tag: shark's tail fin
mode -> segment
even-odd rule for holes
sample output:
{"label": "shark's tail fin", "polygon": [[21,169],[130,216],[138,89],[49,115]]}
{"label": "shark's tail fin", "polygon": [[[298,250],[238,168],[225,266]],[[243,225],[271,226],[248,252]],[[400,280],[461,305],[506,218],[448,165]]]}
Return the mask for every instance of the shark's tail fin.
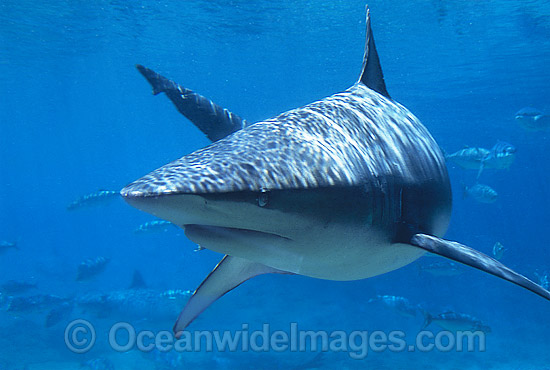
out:
{"label": "shark's tail fin", "polygon": [[152,87],[154,95],[164,92],[172,102],[180,113],[186,117],[212,141],[216,141],[226,136],[247,126],[248,124],[244,119],[221,107],[203,96],[181,86],[173,81],[166,78],[152,70],[141,65],[135,66],[141,74],[145,77]]}

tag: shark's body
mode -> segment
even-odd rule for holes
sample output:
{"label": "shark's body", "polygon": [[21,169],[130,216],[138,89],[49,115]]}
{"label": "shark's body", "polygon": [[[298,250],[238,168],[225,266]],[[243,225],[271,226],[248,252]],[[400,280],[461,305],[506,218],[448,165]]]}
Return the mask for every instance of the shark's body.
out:
{"label": "shark's body", "polygon": [[265,273],[291,273],[332,280],[350,280],[366,278],[394,270],[415,260],[427,251],[443,255],[513,281],[549,298],[550,293],[486,256],[465,246],[439,239],[447,229],[451,211],[451,190],[444,157],[431,135],[413,114],[390,98],[387,93],[367,16],[367,43],[360,81],[347,90],[265,121],[251,125],[213,104],[203,104],[204,98],[140,66],[140,72],[152,83],[154,93],[165,92],[183,114],[187,116],[215,142],[208,146],[171,163],[128,185],[120,192],[130,204],[182,227],[189,238],[204,247],[227,255],[195,292],[180,316],[174,331],[180,332],[213,301],[251,277]]}
{"label": "shark's body", "polygon": [[[442,236],[448,226],[451,204],[451,192],[443,158],[435,142],[417,119],[404,108],[361,84],[356,84],[347,91],[283,114],[273,119],[257,123],[196,152],[182,158],[143,178],[126,188],[126,198],[132,205],[184,227],[188,237],[202,246],[225,254],[250,259],[281,270],[303,275],[334,280],[351,280],[365,278],[396,269],[414,260],[423,254],[422,250],[398,243],[400,230],[404,224],[414,226],[428,233]],[[265,197],[265,205],[259,206],[259,196]],[[409,140],[418,137],[423,140]]]}

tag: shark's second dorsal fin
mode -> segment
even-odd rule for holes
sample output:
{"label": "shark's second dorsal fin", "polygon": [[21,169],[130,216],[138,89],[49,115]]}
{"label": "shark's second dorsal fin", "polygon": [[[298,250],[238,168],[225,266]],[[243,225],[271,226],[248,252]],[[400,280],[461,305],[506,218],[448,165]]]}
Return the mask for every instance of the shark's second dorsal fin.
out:
{"label": "shark's second dorsal fin", "polygon": [[368,8],[366,10],[366,37],[365,48],[362,71],[360,76],[359,81],[371,89],[391,99],[389,93],[387,92],[381,67],[378,55],[376,49],[371,27],[370,16],[370,12]]}

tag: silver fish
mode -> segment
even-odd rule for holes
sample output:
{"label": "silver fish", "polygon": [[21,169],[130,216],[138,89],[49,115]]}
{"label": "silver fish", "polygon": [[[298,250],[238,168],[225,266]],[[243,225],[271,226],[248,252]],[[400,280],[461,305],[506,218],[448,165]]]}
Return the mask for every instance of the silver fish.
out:
{"label": "silver fish", "polygon": [[105,257],[100,256],[94,259],[88,259],[79,264],[77,271],[76,281],[83,281],[91,279],[99,274],[104,271],[110,259]]}
{"label": "silver fish", "polygon": [[172,223],[168,221],[162,220],[155,220],[153,221],[147,222],[138,226],[139,227],[134,230],[134,233],[139,234],[155,232],[165,232],[169,230],[169,229],[173,227],[177,227]]}
{"label": "silver fish", "polygon": [[181,307],[189,298],[193,293],[188,290],[169,290],[163,291],[147,288],[141,289],[129,289],[109,292],[105,293],[89,294],[75,298],[75,302],[78,307],[99,317],[103,318],[107,317],[111,318],[114,317],[127,320],[131,319],[136,320],[146,319],[149,320],[164,320],[173,315],[177,314]]}
{"label": "silver fish", "polygon": [[518,111],[515,116],[515,120],[525,129],[529,131],[544,131],[550,129],[550,115],[546,115],[541,111],[535,108],[526,107]]}
{"label": "silver fish", "polygon": [[67,210],[74,210],[94,206],[103,205],[110,202],[114,199],[119,198],[119,192],[115,191],[102,190],[100,191],[82,196],[72,202],[67,206]]}
{"label": "silver fish", "polygon": [[479,202],[484,203],[495,203],[498,197],[498,193],[488,185],[480,184],[478,183],[470,187],[463,185],[463,198],[469,197],[474,199]]}
{"label": "silver fish", "polygon": [[427,312],[424,312],[425,319],[423,327],[424,329],[433,322],[442,328],[453,332],[462,331],[482,331],[486,333],[491,332],[491,328],[483,323],[483,322],[469,315],[448,311],[435,316],[434,316]]}
{"label": "silver fish", "polygon": [[4,293],[8,295],[14,295],[26,293],[30,290],[37,288],[37,284],[33,282],[33,283],[22,281],[9,280],[0,286],[0,290]]}
{"label": "silver fish", "polygon": [[497,143],[490,149],[471,147],[473,148],[468,147],[451,154],[445,154],[445,159],[450,162],[454,163],[465,169],[469,169],[478,170],[478,179],[484,169],[496,169],[500,170],[509,168],[515,159],[516,149],[513,145],[503,141],[497,141]]}
{"label": "silver fish", "polygon": [[381,302],[387,306],[395,310],[396,312],[405,317],[415,317],[418,311],[418,307],[411,304],[407,298],[399,296],[385,295],[377,295],[376,297],[369,300],[368,303]]}
{"label": "silver fish", "polygon": [[467,169],[479,170],[482,162],[488,158],[491,151],[487,149],[479,147],[466,147],[451,154],[445,154],[445,159],[450,162],[454,163],[462,168]]}
{"label": "silver fish", "polygon": [[16,242],[0,241],[0,254],[2,254],[9,250],[9,249],[13,249],[17,250],[19,249]]}
{"label": "silver fish", "polygon": [[68,320],[74,308],[73,302],[67,301],[68,302],[63,302],[58,306],[51,309],[47,315],[45,321],[45,327],[48,328],[52,327],[61,322],[65,320]]}
{"label": "silver fish", "polygon": [[8,296],[2,295],[2,302],[3,310],[12,313],[44,312],[46,310],[57,307],[66,302],[71,300],[56,295],[46,294],[37,294],[39,295],[16,297],[18,296]]}
{"label": "silver fish", "polygon": [[483,160],[482,164],[482,168],[491,169],[495,169],[500,170],[507,169],[511,166],[515,159],[516,153],[517,150],[515,146],[509,143],[499,140],[491,149],[489,155]]}

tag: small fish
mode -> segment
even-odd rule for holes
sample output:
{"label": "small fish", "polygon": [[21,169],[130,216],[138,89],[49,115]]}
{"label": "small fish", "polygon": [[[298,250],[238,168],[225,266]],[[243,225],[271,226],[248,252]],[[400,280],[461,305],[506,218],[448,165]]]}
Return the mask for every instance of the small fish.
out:
{"label": "small fish", "polygon": [[461,274],[462,270],[460,269],[458,264],[451,262],[443,261],[438,262],[434,262],[429,264],[419,265],[419,272],[426,272],[432,275],[437,276],[455,276]]}
{"label": "small fish", "polygon": [[164,232],[168,231],[170,227],[175,227],[177,226],[168,221],[160,220],[155,220],[153,221],[147,222],[141,225],[137,228],[134,231],[134,233],[138,234],[154,232]]}
{"label": "small fish", "polygon": [[36,283],[32,283],[21,281],[10,280],[0,286],[0,290],[6,294],[10,295],[14,295],[26,293],[30,290],[38,288]]}
{"label": "small fish", "polygon": [[398,296],[386,295],[377,295],[376,297],[369,300],[368,303],[381,302],[387,306],[395,310],[396,312],[405,317],[415,317],[418,311],[418,307],[411,304],[407,298]]}
{"label": "small fish", "polygon": [[42,294],[38,295],[21,297],[5,296],[3,305],[5,311],[14,313],[37,312],[44,312],[44,311],[58,306],[68,301],[67,299],[59,296],[47,294]]}
{"label": "small fish", "polygon": [[176,315],[193,293],[188,290],[173,290],[161,291],[147,288],[145,289],[130,289],[115,291],[104,293],[93,293],[78,297],[75,300],[78,307],[101,318],[117,318],[127,320],[141,320],[145,319],[150,320],[164,320],[172,315]]}
{"label": "small fish", "polygon": [[67,206],[67,210],[74,210],[78,209],[92,206],[101,205],[109,202],[113,199],[119,197],[119,192],[117,191],[100,190],[100,191],[82,196],[72,202]]}
{"label": "small fish", "polygon": [[541,286],[545,289],[548,289],[550,285],[550,281],[549,274],[546,272],[545,272],[540,275],[536,272],[535,271],[535,276],[536,276],[540,286]]}
{"label": "small fish", "polygon": [[469,315],[457,313],[451,311],[447,311],[438,315],[434,316],[427,312],[424,312],[425,319],[423,327],[424,329],[433,322],[445,330],[448,330],[453,332],[460,331],[482,331],[486,333],[491,332],[491,328],[483,323],[483,322]]}
{"label": "small fish", "polygon": [[529,131],[544,131],[550,129],[550,116],[545,114],[538,109],[529,107],[525,107],[518,111],[515,116],[515,120],[525,129]]}
{"label": "small fish", "polygon": [[500,242],[496,242],[493,247],[492,252],[495,259],[500,260],[503,256],[506,250],[507,250]]}
{"label": "small fish", "polygon": [[487,185],[477,183],[470,187],[463,185],[463,198],[470,197],[479,202],[484,203],[495,203],[498,197],[498,193],[493,189]]}
{"label": "small fish", "polygon": [[446,160],[452,162],[465,169],[469,169],[478,170],[478,179],[483,169],[505,169],[509,168],[515,159],[516,149],[513,145],[503,141],[498,141],[491,149],[468,147],[451,154],[445,154]]}
{"label": "small fish", "polygon": [[114,370],[115,368],[113,363],[109,360],[103,357],[102,357],[86,361],[81,364],[81,368],[85,369],[94,370]]}
{"label": "small fish", "polygon": [[45,327],[48,328],[52,327],[58,323],[64,320],[68,319],[73,310],[74,306],[71,302],[63,302],[58,306],[50,310],[46,317],[45,322]]}
{"label": "small fish", "polygon": [[163,291],[160,295],[160,297],[170,299],[168,300],[173,300],[190,297],[193,293],[192,291],[188,290],[177,289],[175,290],[169,290]]}
{"label": "small fish", "polygon": [[81,263],[78,267],[76,281],[83,281],[88,280],[96,276],[105,270],[106,266],[110,260],[109,258],[101,257],[101,256],[94,259],[88,259]]}
{"label": "small fish", "polygon": [[6,251],[10,249],[14,249],[19,250],[19,249],[16,242],[0,241],[0,254],[2,254],[6,252]]}
{"label": "small fish", "polygon": [[470,169],[479,170],[482,162],[488,158],[491,152],[487,149],[479,147],[466,147],[456,152],[451,154],[445,154],[445,159],[465,169]]}
{"label": "small fish", "polygon": [[517,149],[513,145],[503,141],[499,140],[491,149],[489,155],[483,160],[482,164],[482,168],[495,169],[501,170],[504,169],[508,169],[514,161]]}

